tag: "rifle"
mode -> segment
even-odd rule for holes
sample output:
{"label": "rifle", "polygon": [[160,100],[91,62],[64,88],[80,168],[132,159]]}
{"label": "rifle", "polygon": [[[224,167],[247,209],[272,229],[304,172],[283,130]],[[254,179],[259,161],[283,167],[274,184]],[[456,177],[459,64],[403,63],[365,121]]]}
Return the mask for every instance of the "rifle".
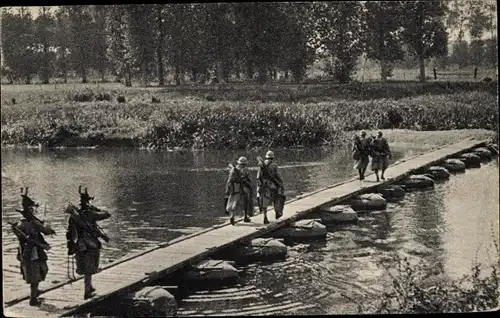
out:
{"label": "rifle", "polygon": [[[251,190],[252,190],[252,185],[246,180],[242,178],[241,179],[241,174],[240,176],[238,172],[239,181],[244,185]],[[234,169],[235,167],[230,163],[229,162],[229,167],[230,169]]]}
{"label": "rifle", "polygon": [[74,216],[79,225],[86,229],[88,233],[92,235],[95,239],[101,238],[106,242],[108,243],[110,239],[98,225],[93,226],[87,218],[82,214],[81,215],[80,211],[71,203],[68,204],[72,207],[71,211],[70,209],[66,209],[65,212],[69,214]]}
{"label": "rifle", "polygon": [[[249,212],[251,218],[254,214],[253,209],[254,205],[253,201],[254,197],[254,191],[252,186],[247,180],[243,179],[239,173],[238,171],[238,178],[240,182],[250,190],[249,204],[251,205],[251,208]],[[229,168],[237,170],[230,162],[229,164]]]}
{"label": "rifle", "polygon": [[[259,165],[263,170],[268,178],[279,188],[283,189],[285,187],[273,176],[272,176],[266,166],[262,157],[258,156],[257,159],[259,163]],[[280,196],[284,196],[285,195],[278,192],[279,197]]]}
{"label": "rifle", "polygon": [[50,250],[51,247],[48,244],[40,242],[27,235],[14,223],[10,222],[7,223],[10,224],[13,231],[16,236],[20,236],[26,240],[27,241],[45,250]]}

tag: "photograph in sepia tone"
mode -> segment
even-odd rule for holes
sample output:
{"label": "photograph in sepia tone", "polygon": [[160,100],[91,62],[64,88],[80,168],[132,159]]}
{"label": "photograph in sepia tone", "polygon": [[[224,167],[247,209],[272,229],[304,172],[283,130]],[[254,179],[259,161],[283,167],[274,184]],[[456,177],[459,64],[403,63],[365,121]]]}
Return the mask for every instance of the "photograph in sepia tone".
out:
{"label": "photograph in sepia tone", "polygon": [[421,0],[415,1],[259,2],[36,6],[1,7],[1,112],[3,313],[6,317],[88,316],[137,317],[180,316],[402,314],[477,312],[497,310],[500,297],[499,239],[498,70],[497,7],[493,0]]}

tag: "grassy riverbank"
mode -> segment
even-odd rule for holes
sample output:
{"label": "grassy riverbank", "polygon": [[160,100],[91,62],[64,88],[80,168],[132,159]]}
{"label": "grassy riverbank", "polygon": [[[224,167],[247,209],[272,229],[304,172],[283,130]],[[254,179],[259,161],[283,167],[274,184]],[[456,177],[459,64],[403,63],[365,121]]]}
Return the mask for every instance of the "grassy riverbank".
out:
{"label": "grassy riverbank", "polygon": [[[343,86],[292,85],[259,87],[249,85],[227,88],[202,87],[155,89],[133,89],[117,91],[95,90],[44,92],[25,91],[18,93],[11,91],[2,98],[2,144],[7,145],[78,146],[132,146],[159,149],[192,148],[227,148],[240,149],[271,144],[275,147],[332,145],[341,144],[351,139],[350,131],[364,129],[406,129],[420,131],[428,131],[462,129],[482,129],[498,131],[498,104],[495,84],[487,83],[414,83],[408,84],[390,83],[385,86],[379,83],[362,86],[358,84]],[[124,96],[126,101],[122,103],[116,101],[117,96]],[[5,98],[16,98],[16,105],[12,101]]]}

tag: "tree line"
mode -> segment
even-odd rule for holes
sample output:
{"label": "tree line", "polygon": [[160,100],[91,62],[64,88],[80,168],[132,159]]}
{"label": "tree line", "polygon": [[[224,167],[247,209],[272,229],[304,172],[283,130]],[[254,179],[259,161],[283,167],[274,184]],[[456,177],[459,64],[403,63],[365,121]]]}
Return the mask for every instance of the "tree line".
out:
{"label": "tree line", "polygon": [[70,72],[76,72],[83,82],[87,82],[90,72],[97,72],[103,81],[108,73],[129,87],[135,80],[146,86],[155,81],[164,86],[167,72],[173,75],[177,85],[184,84],[187,77],[194,82],[204,82],[214,74],[218,80],[227,81],[234,77],[250,79],[263,83],[277,77],[278,72],[288,79],[300,83],[305,77],[307,67],[317,59],[325,59],[327,71],[342,84],[350,80],[359,57],[363,54],[380,63],[382,80],[389,78],[395,63],[410,55],[414,57],[420,70],[420,80],[425,81],[425,61],[434,57],[441,58],[444,64],[448,55],[448,28],[460,27],[461,37],[467,29],[477,43],[484,33],[493,28],[491,15],[496,12],[494,4],[470,0],[427,0],[423,1],[282,2],[248,3],[97,5],[60,6],[53,10],[43,6],[35,19],[26,7],[2,8],[2,72],[12,82],[22,80],[29,84],[36,74],[46,84],[53,78],[63,78],[66,83]]}

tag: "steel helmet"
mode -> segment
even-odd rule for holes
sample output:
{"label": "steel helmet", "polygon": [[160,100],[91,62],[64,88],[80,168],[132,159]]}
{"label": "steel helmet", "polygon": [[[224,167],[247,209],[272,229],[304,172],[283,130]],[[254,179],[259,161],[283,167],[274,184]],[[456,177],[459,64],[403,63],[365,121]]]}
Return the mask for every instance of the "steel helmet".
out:
{"label": "steel helmet", "polygon": [[238,164],[242,164],[244,165],[248,164],[248,161],[246,157],[243,156],[239,158],[237,162]]}
{"label": "steel helmet", "polygon": [[266,159],[273,159],[274,157],[274,153],[271,151],[267,151],[266,155],[265,156]]}

